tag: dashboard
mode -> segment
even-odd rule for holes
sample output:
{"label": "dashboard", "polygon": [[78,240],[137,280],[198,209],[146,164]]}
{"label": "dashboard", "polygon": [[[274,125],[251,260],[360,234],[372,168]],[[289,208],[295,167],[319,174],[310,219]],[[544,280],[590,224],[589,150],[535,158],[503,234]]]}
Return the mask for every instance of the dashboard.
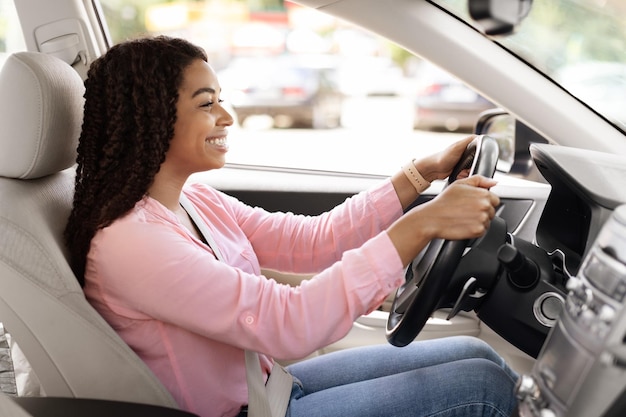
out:
{"label": "dashboard", "polygon": [[567,271],[575,276],[588,249],[595,240],[601,228],[613,211],[620,205],[626,203],[626,160],[623,156],[588,150],[543,144],[532,144],[529,151],[538,169],[552,188],[539,222],[536,235],[537,244],[548,252],[560,250],[564,253]]}

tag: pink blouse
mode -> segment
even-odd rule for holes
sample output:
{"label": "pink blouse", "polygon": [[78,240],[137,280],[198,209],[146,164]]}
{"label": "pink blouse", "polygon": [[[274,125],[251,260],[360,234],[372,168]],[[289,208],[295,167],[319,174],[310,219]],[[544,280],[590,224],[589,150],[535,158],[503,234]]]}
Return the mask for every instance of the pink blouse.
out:
{"label": "pink blouse", "polygon": [[[356,318],[378,307],[389,293],[403,282],[403,271],[400,258],[386,233],[380,233],[402,214],[401,206],[389,179],[372,190],[358,194],[329,212],[318,216],[305,216],[288,213],[270,213],[260,208],[254,208],[205,185],[189,185],[184,191],[211,231],[225,262],[218,261],[208,246],[190,235],[174,214],[152,198],[143,198],[129,213],[98,232],[92,240],[87,262],[85,293],[92,304],[162,381],[182,408],[204,417],[234,416],[247,401],[244,349],[260,352],[265,374],[272,368],[272,358],[293,359],[303,357],[347,334]],[[317,274],[294,289],[261,275],[261,267],[286,272]]]}

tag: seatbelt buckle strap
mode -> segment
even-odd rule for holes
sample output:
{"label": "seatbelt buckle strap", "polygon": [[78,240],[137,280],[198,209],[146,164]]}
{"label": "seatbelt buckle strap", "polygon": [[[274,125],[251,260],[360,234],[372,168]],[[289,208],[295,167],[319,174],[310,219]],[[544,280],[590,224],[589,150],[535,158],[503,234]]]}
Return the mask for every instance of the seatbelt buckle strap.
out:
{"label": "seatbelt buckle strap", "polygon": [[284,417],[286,413],[291,395],[293,384],[293,377],[287,370],[277,363],[275,363],[269,376],[266,386],[266,391],[273,417]]}
{"label": "seatbelt buckle strap", "polygon": [[285,417],[286,412],[289,402],[293,385],[293,377],[283,367],[275,362],[266,384],[264,384],[260,365],[259,356],[256,352],[245,350],[246,373],[248,388],[248,417]]}

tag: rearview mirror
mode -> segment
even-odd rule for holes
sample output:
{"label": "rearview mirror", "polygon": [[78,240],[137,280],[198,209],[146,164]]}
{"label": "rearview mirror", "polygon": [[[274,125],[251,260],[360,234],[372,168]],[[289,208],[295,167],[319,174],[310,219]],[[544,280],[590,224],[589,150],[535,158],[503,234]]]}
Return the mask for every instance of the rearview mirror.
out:
{"label": "rearview mirror", "polygon": [[481,26],[487,35],[504,35],[512,33],[517,25],[527,16],[531,8],[532,0],[469,0],[468,4],[470,16]]}

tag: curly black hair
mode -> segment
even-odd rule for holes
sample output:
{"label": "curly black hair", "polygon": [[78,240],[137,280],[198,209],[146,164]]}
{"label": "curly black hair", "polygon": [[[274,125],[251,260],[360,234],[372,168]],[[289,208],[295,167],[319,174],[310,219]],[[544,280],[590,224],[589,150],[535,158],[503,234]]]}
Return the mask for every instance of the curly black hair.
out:
{"label": "curly black hair", "polygon": [[87,255],[91,241],[97,230],[107,226],[130,210],[144,197],[163,161],[174,133],[178,90],[183,80],[183,72],[195,60],[208,61],[204,50],[182,39],[163,36],[157,36],[131,40],[115,45],[104,55],[93,62],[87,74],[83,123],[78,146],[77,166],[73,207],[63,236],[69,249],[71,266],[80,284],[84,286],[84,275]]}

